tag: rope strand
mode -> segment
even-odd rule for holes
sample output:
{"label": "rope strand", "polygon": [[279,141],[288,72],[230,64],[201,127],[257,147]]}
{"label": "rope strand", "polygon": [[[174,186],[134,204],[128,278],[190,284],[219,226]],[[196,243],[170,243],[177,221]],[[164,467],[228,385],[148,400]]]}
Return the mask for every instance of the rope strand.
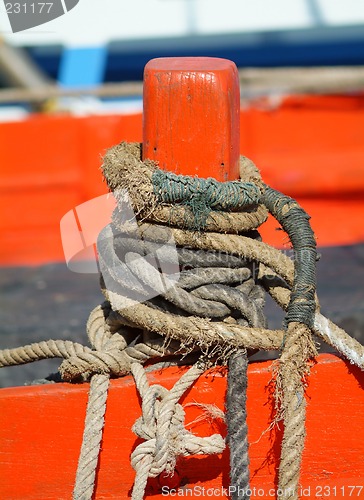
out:
{"label": "rope strand", "polygon": [[79,458],[73,495],[73,500],[91,500],[93,496],[96,472],[98,461],[105,419],[106,403],[109,384],[109,377],[106,375],[95,374],[91,379],[90,384],[82,444]]}
{"label": "rope strand", "polygon": [[246,405],[247,377],[248,360],[246,351],[241,350],[233,354],[229,359],[227,400],[226,408],[227,412],[228,436],[228,441],[230,452],[230,460],[231,498],[233,500],[249,500],[250,496],[248,493],[249,489],[249,466],[248,443],[248,432],[246,420],[247,416]]}

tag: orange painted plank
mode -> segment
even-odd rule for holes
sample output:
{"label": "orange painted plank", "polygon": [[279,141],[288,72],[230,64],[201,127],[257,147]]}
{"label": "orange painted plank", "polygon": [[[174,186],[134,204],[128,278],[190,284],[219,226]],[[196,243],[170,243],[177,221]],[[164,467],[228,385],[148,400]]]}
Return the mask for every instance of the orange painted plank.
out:
{"label": "orange painted plank", "polygon": [[[296,199],[299,203],[311,217],[310,222],[315,234],[318,247],[344,245],[351,245],[364,242],[364,227],[361,221],[364,221],[364,192],[362,199],[331,198],[325,199],[309,198],[297,197]],[[279,225],[273,217],[269,216],[267,222],[262,225],[259,230],[264,241],[279,248],[283,248],[290,245],[288,238],[285,232],[278,230]]]}
{"label": "orange painted plank", "polygon": [[[0,224],[3,243],[0,247],[0,265],[31,265],[63,260],[63,254],[59,232],[60,217],[75,206],[107,191],[99,170],[103,151],[121,140],[142,141],[142,115],[100,116],[81,118],[66,116],[35,116],[21,122],[0,123]],[[364,96],[350,97],[305,97],[285,99],[279,106],[252,107],[241,110],[241,131],[240,146],[241,152],[252,159],[260,169],[264,180],[277,189],[297,198],[311,216],[319,245],[344,245],[363,241],[364,195],[364,148],[362,137],[364,126]],[[262,233],[268,242],[282,247],[282,234],[274,230],[275,224],[262,227]],[[336,222],[334,229],[327,223],[328,217]]]}
{"label": "orange painted plank", "polygon": [[[0,498],[8,500],[59,500],[71,498],[83,428],[87,397],[88,385],[53,384],[49,385],[0,389]],[[359,492],[359,486],[364,486],[364,372],[332,355],[320,355],[311,375],[307,395],[307,437],[303,460],[301,482],[304,489],[310,489],[312,498],[321,497],[330,489],[332,495],[325,498],[364,498],[364,488]],[[132,378],[128,377],[112,381],[107,405],[104,434],[97,478],[95,499],[118,498],[129,498],[135,474],[129,464],[130,454],[136,443],[136,437],[131,431],[131,426],[141,414],[140,403]],[[269,493],[275,489],[279,452],[280,430],[261,434],[269,427],[273,410],[272,388],[269,384],[272,377],[271,362],[251,363],[248,373],[248,417],[250,453],[251,486],[257,493],[251,498],[275,498]],[[225,451],[222,456],[194,457],[179,460],[177,464],[178,478],[180,484],[193,489],[228,488],[228,455]],[[216,368],[201,376],[183,399],[183,405],[196,402],[216,405],[224,411],[226,384],[224,370]],[[148,374],[149,383],[160,383],[170,389],[185,369],[170,368],[162,372]],[[217,421],[211,422],[206,418],[192,424],[190,430],[202,436],[221,431],[225,435],[225,426]],[[149,482],[147,498],[162,499],[161,480],[154,480]],[[195,421],[203,412],[195,406],[185,406],[187,423]],[[355,487],[350,496],[350,486]],[[258,493],[265,491],[265,497]]]}
{"label": "orange painted plank", "polygon": [[351,196],[355,193],[362,196],[364,189],[364,168],[363,164],[364,154],[363,140],[364,120],[364,106],[352,109],[345,106],[333,108],[311,107],[303,101],[301,108],[288,103],[274,109],[248,108],[241,116],[241,152],[251,158],[259,167],[262,172],[265,182],[293,197],[315,197],[322,198],[342,195]]}
{"label": "orange painted plank", "polygon": [[143,142],[143,156],[158,162],[161,168],[186,175],[197,175],[201,177],[213,177],[220,181],[232,180],[239,178],[239,136],[240,96],[238,72],[234,62],[225,59],[202,57],[182,57],[180,58],[160,58],[151,60],[145,67],[143,97],[144,101]]}
{"label": "orange painted plank", "polygon": [[70,210],[76,206],[108,191],[100,170],[101,158],[107,148],[123,140],[141,140],[142,118],[140,114],[125,116],[121,115],[111,116],[78,118],[65,115],[54,116],[36,115],[24,121],[11,123],[0,123],[0,227],[2,244],[0,248],[0,265],[33,265],[64,260],[59,225],[61,218]]}

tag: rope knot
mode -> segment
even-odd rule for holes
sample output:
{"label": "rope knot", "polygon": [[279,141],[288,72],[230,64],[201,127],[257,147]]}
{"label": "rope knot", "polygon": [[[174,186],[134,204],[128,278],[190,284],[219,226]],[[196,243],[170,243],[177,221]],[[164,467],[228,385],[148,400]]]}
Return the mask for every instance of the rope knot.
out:
{"label": "rope knot", "polygon": [[117,332],[112,333],[110,327],[107,322],[107,317],[110,311],[107,302],[94,309],[90,315],[87,325],[87,331],[89,339],[94,349],[87,349],[78,352],[74,352],[63,361],[59,369],[63,379],[67,381],[84,380],[88,380],[95,374],[118,376],[124,375],[130,372],[130,358],[125,350],[127,345],[124,337]]}
{"label": "rope knot", "polygon": [[64,360],[59,368],[63,381],[75,381],[80,380],[87,381],[95,374],[101,374],[111,376],[121,376],[127,374],[129,371],[129,361],[124,351],[119,348],[115,348],[108,350],[91,350],[85,351]]}
{"label": "rope knot", "polygon": [[[147,441],[147,442],[140,445],[133,455],[135,460],[132,460],[133,467],[137,469],[139,460],[147,453],[151,456],[152,461],[149,473],[149,477],[155,477],[164,471],[171,474],[175,468],[176,456],[181,451],[181,437],[186,432],[184,428],[184,421],[185,413],[182,406],[178,403],[171,402],[168,397],[169,391],[157,384],[149,387],[143,395],[142,410],[142,416],[138,418],[133,427],[133,432],[139,437]],[[133,374],[137,371],[133,369]]]}
{"label": "rope knot", "polygon": [[137,388],[142,399],[142,415],[138,418],[133,427],[133,432],[140,438],[145,440],[136,447],[131,456],[131,463],[136,472],[136,478],[132,496],[133,500],[142,499],[148,477],[156,477],[164,471],[168,474],[172,474],[175,468],[177,457],[195,454],[208,454],[221,453],[225,447],[224,439],[218,434],[209,437],[201,438],[194,435],[185,429],[184,425],[185,419],[185,412],[182,406],[178,401],[187,390],[203,371],[201,367],[195,365],[186,372],[170,391],[157,384],[150,386],[143,368],[139,363],[132,363],[131,369]]}

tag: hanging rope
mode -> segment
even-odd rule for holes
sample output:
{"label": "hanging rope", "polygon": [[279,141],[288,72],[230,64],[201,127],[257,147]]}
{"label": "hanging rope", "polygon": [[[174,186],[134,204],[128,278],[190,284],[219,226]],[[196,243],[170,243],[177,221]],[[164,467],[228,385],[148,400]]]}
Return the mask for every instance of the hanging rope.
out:
{"label": "hanging rope", "polygon": [[247,500],[251,497],[248,495],[249,487],[249,466],[247,416],[246,404],[247,396],[247,377],[248,359],[246,351],[240,350],[230,356],[228,363],[227,395],[226,400],[228,435],[227,439],[230,451],[230,478],[232,487],[231,500]]}
{"label": "hanging rope", "polygon": [[[142,400],[142,416],[134,426],[135,433],[144,440],[131,456],[136,478],[133,499],[143,499],[147,478],[166,470],[172,471],[177,457],[193,453],[220,453],[223,448],[221,440],[213,447],[197,444],[184,428],[184,412],[178,400],[204,369],[201,364],[194,365],[170,391],[158,386],[149,386],[141,365],[154,359],[178,359],[190,353],[203,359],[229,364],[227,409],[228,419],[228,440],[231,450],[231,482],[240,490],[249,486],[246,415],[246,349],[282,350],[276,377],[277,418],[284,418],[284,432],[279,473],[279,489],[291,492],[289,498],[298,498],[299,473],[305,434],[305,384],[316,349],[311,335],[315,333],[360,367],[364,369],[364,347],[319,313],[315,273],[316,253],[314,237],[305,213],[296,202],[263,184],[256,168],[247,158],[241,157],[241,179],[231,184],[180,176],[160,171],[151,161],[141,161],[140,145],[123,143],[107,151],[103,167],[104,176],[117,201],[111,224],[101,232],[98,243],[99,262],[102,275],[101,285],[106,301],[91,313],[87,327],[91,348],[67,341],[41,342],[20,348],[0,351],[0,366],[15,365],[52,357],[64,358],[59,371],[64,381],[91,381],[83,441],[74,490],[74,499],[92,499],[104,419],[109,377],[132,373]],[[260,241],[257,230],[267,217],[268,211],[279,221],[290,237],[295,253],[294,263],[281,252]],[[287,313],[282,330],[269,330],[263,312],[264,290],[269,293]],[[176,258],[180,273],[178,280],[167,282],[161,266],[171,266]],[[134,223],[125,217],[125,191],[137,217]],[[176,441],[176,428],[183,439]],[[157,254],[158,261],[150,257]]]}
{"label": "hanging rope", "polygon": [[94,489],[96,470],[98,462],[103,430],[107,396],[109,384],[109,377],[106,375],[96,374],[91,377],[83,437],[76,476],[75,487],[73,493],[73,499],[78,500],[84,500],[92,498]]}

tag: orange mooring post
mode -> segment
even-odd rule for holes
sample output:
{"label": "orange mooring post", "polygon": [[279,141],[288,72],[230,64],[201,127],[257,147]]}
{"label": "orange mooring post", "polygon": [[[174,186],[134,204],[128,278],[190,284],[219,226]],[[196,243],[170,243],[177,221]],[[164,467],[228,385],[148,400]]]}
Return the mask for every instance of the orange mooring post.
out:
{"label": "orange mooring post", "polygon": [[184,175],[197,175],[201,177],[213,177],[219,181],[234,180],[239,177],[240,99],[238,72],[234,62],[225,59],[201,57],[193,57],[152,59],[146,66],[144,76],[143,157],[158,161],[160,168]]}
{"label": "orange mooring post", "polygon": [[[154,59],[145,68],[144,156],[158,161],[161,167],[179,173],[214,177],[219,180],[236,179],[238,175],[238,127],[236,123],[239,111],[238,84],[235,65],[229,61],[208,58]],[[53,384],[0,390],[0,500],[67,500],[71,498],[82,437],[87,400],[88,384]],[[364,441],[361,436],[364,425],[364,374],[359,369],[331,355],[322,355],[313,368],[308,387],[307,436],[301,475],[301,498],[364,498]],[[94,499],[129,499],[135,475],[130,463],[130,454],[138,442],[131,428],[141,413],[140,402],[132,377],[128,376],[117,380],[111,380]],[[252,499],[276,498],[277,472],[280,449],[281,430],[275,428],[269,431],[274,409],[271,362],[262,362],[249,365],[247,403]],[[158,477],[149,483],[146,498],[156,500],[185,496],[191,498],[204,497],[227,498],[229,485],[229,458],[226,450],[222,455],[185,457],[177,462],[175,475],[171,478]],[[226,387],[226,375],[221,368],[214,368],[202,375],[181,400],[186,409],[186,426],[197,435],[204,436],[219,432],[226,434],[224,422],[207,418],[202,408],[212,404],[224,411]],[[162,371],[148,373],[149,382],[160,384],[170,389],[187,368],[172,367]],[[184,488],[167,496],[162,488],[166,485]]]}

